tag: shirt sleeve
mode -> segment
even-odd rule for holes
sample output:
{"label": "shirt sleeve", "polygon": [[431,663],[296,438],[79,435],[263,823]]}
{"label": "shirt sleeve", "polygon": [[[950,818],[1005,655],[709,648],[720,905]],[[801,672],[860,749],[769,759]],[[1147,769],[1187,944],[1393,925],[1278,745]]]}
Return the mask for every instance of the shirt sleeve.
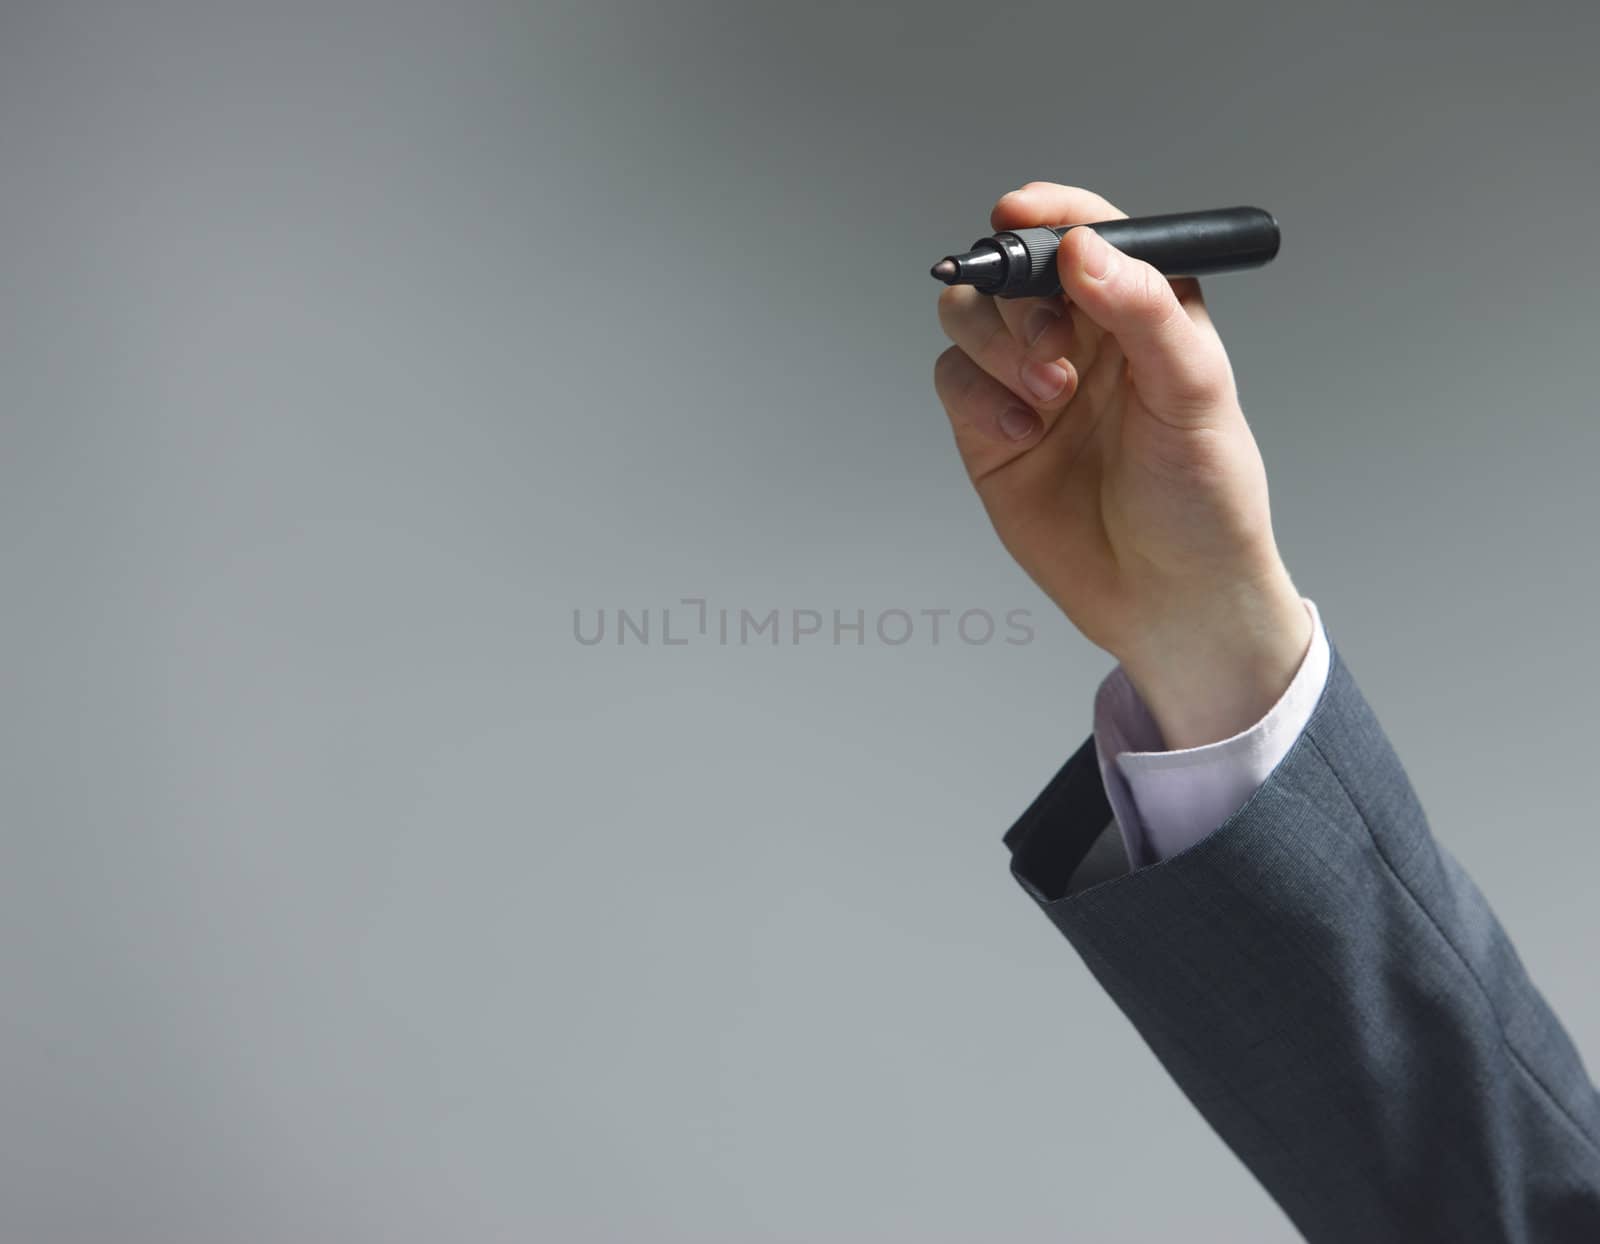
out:
{"label": "shirt sleeve", "polygon": [[1166,751],[1159,727],[1120,665],[1102,681],[1094,705],[1094,744],[1104,788],[1130,867],[1136,868],[1170,858],[1201,840],[1235,814],[1264,782],[1304,730],[1328,678],[1331,651],[1315,602],[1302,598],[1314,624],[1310,646],[1292,682],[1266,716],[1245,731],[1218,742],[1187,749]]}

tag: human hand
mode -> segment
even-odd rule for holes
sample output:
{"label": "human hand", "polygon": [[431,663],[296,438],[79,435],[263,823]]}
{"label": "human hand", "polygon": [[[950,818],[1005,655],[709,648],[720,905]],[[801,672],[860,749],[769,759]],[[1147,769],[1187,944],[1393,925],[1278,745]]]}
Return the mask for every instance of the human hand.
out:
{"label": "human hand", "polygon": [[[1063,295],[1048,299],[994,299],[966,286],[947,287],[939,296],[939,322],[954,344],[935,361],[935,388],[949,416],[964,464],[1004,546],[1086,637],[1118,658],[1155,717],[1168,748],[1194,747],[1239,733],[1264,716],[1287,687],[1309,647],[1312,621],[1279,556],[1272,532],[1264,464],[1239,404],[1230,363],[1193,278],[1172,280],[1110,246],[1087,228],[1066,233],[1056,256]],[[1127,215],[1087,190],[1036,181],[999,199],[990,219],[995,230],[1101,221]]]}

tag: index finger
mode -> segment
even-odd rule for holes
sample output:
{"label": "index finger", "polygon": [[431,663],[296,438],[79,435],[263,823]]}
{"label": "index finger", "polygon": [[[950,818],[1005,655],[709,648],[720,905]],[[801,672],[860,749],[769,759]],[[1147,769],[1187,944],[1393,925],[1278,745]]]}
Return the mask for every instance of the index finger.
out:
{"label": "index finger", "polygon": [[[1127,218],[1127,214],[1098,194],[1083,188],[1035,180],[1001,197],[991,212],[991,226],[997,231],[1030,227],[1093,223],[1107,220]],[[1179,300],[1195,319],[1210,324],[1199,282],[1193,278],[1183,277],[1171,281]],[[1039,300],[1001,300],[1002,315],[1020,340],[1027,314]]]}
{"label": "index finger", "polygon": [[991,213],[991,225],[996,231],[1030,227],[1089,223],[1126,218],[1127,214],[1099,195],[1081,188],[1036,180],[1008,193],[997,202]]}
{"label": "index finger", "polygon": [[[996,230],[1089,223],[1123,218],[1127,215],[1096,193],[1085,189],[1035,180],[1000,198],[991,213],[991,226]],[[1066,309],[1059,298],[996,299],[1001,316],[1014,337],[1042,362],[1067,353],[1067,342],[1072,336],[1070,317],[1059,319],[1059,328],[1036,334],[1039,321],[1033,318],[1035,309],[1044,303],[1059,316]],[[1080,332],[1076,344],[1080,353],[1092,354],[1099,330],[1087,320],[1080,323],[1092,336]]]}

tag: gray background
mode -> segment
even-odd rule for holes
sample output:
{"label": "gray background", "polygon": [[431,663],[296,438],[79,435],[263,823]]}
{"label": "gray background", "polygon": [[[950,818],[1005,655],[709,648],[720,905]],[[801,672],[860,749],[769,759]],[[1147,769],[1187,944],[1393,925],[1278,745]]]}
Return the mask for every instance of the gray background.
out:
{"label": "gray background", "polygon": [[[1287,241],[1274,267],[1208,285],[1270,471],[1284,554],[1386,723],[1443,838],[1478,878],[1591,1064],[1600,1059],[1593,744],[1595,573],[1594,289],[1600,275],[1594,10],[1415,5],[1400,13],[1275,5],[15,4],[0,9],[0,536],[5,586],[0,755],[0,1239],[39,1241],[656,1241],[1285,1240],[1291,1232],[1007,874],[998,835],[1087,731],[1091,693],[1107,667],[1004,558],[963,478],[930,382],[939,336],[927,263],[984,231],[993,199],[1033,177],[1091,185],[1135,213],[1255,201],[1279,214]],[[665,609],[689,595],[729,609],[1031,609],[1034,643],[685,643],[577,644],[572,611]]]}

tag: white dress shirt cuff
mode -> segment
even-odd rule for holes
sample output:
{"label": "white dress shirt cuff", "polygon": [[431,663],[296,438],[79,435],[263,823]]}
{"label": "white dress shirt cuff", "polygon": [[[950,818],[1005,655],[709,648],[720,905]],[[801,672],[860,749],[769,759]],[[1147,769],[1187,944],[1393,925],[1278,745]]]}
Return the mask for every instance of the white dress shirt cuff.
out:
{"label": "white dress shirt cuff", "polygon": [[1259,722],[1237,735],[1203,746],[1167,752],[1157,724],[1120,665],[1103,680],[1095,698],[1094,737],[1102,780],[1132,868],[1165,860],[1199,841],[1235,814],[1263,783],[1303,731],[1326,683],[1331,658],[1327,638],[1314,601],[1302,598],[1313,622],[1312,641],[1297,673],[1277,703]]}

